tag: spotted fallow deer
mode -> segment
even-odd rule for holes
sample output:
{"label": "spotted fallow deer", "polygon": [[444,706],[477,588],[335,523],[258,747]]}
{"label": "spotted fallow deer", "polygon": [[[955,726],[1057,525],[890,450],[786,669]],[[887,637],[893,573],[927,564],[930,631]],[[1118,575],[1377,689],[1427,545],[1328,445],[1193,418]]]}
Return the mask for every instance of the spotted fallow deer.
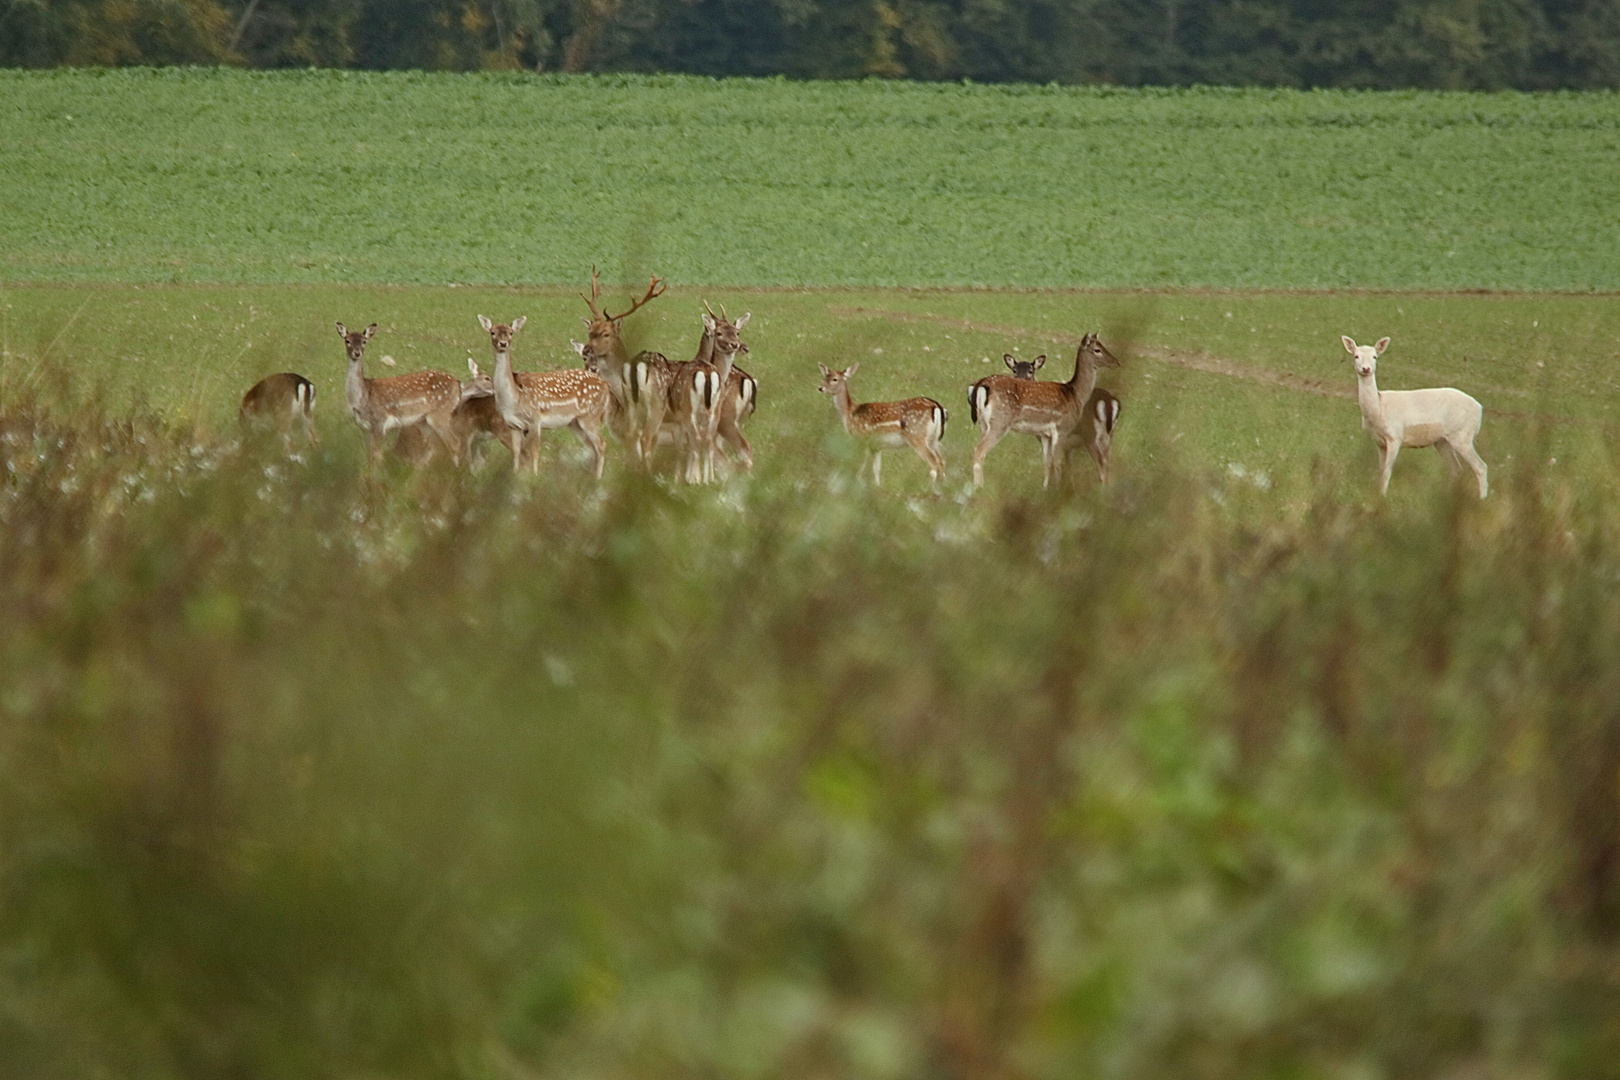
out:
{"label": "spotted fallow deer", "polygon": [[[605,450],[600,429],[605,425],[612,399],[609,382],[592,372],[576,368],[556,371],[513,373],[511,355],[512,338],[527,320],[522,316],[510,324],[497,324],[479,314],[479,323],[490,335],[495,355],[493,378],[494,395],[499,412],[508,425],[522,430],[532,470],[538,471],[538,440],[546,428],[570,427],[592,453],[594,477],[601,478],[605,461]],[[520,457],[514,454],[514,471],[521,467]]]}
{"label": "spotted fallow deer", "polygon": [[[1072,452],[1082,449],[1091,455],[1098,469],[1100,483],[1107,484],[1111,447],[1115,426],[1121,410],[1120,400],[1106,389],[1094,388],[1087,402],[1079,424],[1063,441],[1062,448],[1065,458]],[[1047,358],[1043,354],[1032,361],[1018,360],[1004,353],[1004,360],[1015,379],[1033,380]]]}
{"label": "spotted fallow deer", "polygon": [[501,414],[495,396],[493,376],[480,370],[475,360],[468,357],[470,378],[462,383],[462,397],[452,414],[452,425],[464,458],[471,460],[474,445],[480,435],[489,435],[507,447],[513,455],[515,463],[520,457],[524,444],[522,429],[510,425]]}
{"label": "spotted fallow deer", "polygon": [[362,363],[365,346],[376,331],[374,322],[362,331],[349,332],[340,321],[336,328],[344,340],[348,362],[346,393],[351,412],[367,438],[373,458],[381,453],[384,437],[390,431],[424,422],[459,464],[460,452],[454,438],[451,416],[462,395],[462,383],[447,373],[430,370],[392,377],[372,379],[364,376]]}
{"label": "spotted fallow deer", "polygon": [[859,363],[841,371],[818,364],[823,380],[819,390],[832,396],[847,433],[873,446],[872,472],[874,485],[881,486],[881,458],[883,449],[908,445],[927,463],[931,481],[937,482],[946,465],[939,446],[949,414],[938,402],[926,397],[917,397],[899,401],[854,404],[847,381],[858,371]]}
{"label": "spotted fallow deer", "polygon": [[1380,492],[1385,495],[1400,448],[1435,446],[1455,477],[1465,462],[1476,476],[1480,499],[1488,495],[1487,466],[1472,446],[1482,423],[1482,407],[1476,399],[1455,388],[1435,388],[1406,391],[1379,391],[1376,384],[1376,363],[1391,341],[1385,336],[1371,346],[1359,346],[1349,336],[1341,336],[1343,346],[1351,356],[1358,379],[1358,396],[1363,426],[1379,449],[1381,470]]}
{"label": "spotted fallow deer", "polygon": [[973,454],[973,475],[975,488],[983,484],[983,459],[1008,432],[1032,434],[1041,441],[1044,465],[1043,487],[1051,484],[1060,474],[1062,459],[1061,444],[1079,425],[1095,385],[1097,368],[1119,366],[1119,361],[1104,347],[1095,333],[1087,333],[1078,347],[1073,376],[1066,382],[1043,381],[1004,375],[990,376],[975,383],[969,390],[970,414],[981,433]]}
{"label": "spotted fallow deer", "polygon": [[249,389],[243,397],[239,411],[239,423],[245,428],[270,425],[287,437],[294,422],[299,424],[311,445],[320,441],[313,419],[316,392],[314,384],[307,378],[296,373],[284,372],[266,377]]}
{"label": "spotted fallow deer", "polygon": [[732,444],[747,469],[752,468],[752,449],[741,432],[740,423],[752,414],[757,398],[757,382],[733,364],[738,353],[748,351],[738,334],[752,316],[747,312],[734,323],[723,314],[717,315],[705,304],[704,331],[693,360],[676,365],[657,353],[644,354],[631,365],[632,394],[648,403],[641,454],[649,462],[658,444],[668,441],[684,449],[687,481],[711,482],[715,477],[714,454],[721,438]]}
{"label": "spotted fallow deer", "polygon": [[632,359],[622,339],[623,320],[667,290],[664,280],[652,274],[645,295],[617,316],[599,305],[602,291],[597,270],[592,267],[590,297],[583,296],[593,315],[584,321],[587,328],[587,344],[598,365],[597,374],[608,383],[614,404],[610,416],[616,436],[642,456],[643,434],[646,423],[646,403],[635,399],[631,386],[631,364],[649,357],[663,358],[658,353],[642,352]]}

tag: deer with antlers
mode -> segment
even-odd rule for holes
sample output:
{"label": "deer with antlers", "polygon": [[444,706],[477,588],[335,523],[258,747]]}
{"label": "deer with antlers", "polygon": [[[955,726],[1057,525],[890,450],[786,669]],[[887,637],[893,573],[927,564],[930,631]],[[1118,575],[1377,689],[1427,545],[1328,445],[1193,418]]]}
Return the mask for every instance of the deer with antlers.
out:
{"label": "deer with antlers", "polygon": [[874,485],[881,486],[881,462],[883,449],[908,445],[927,463],[931,482],[937,482],[946,465],[939,446],[949,414],[938,402],[926,397],[917,397],[900,401],[855,403],[847,383],[860,367],[857,363],[844,370],[834,370],[818,364],[823,379],[820,392],[831,395],[848,434],[869,443],[873,448],[872,472]]}
{"label": "deer with antlers", "polygon": [[[545,428],[569,427],[592,453],[594,477],[601,478],[605,461],[605,450],[600,430],[606,423],[612,399],[609,381],[592,372],[579,369],[515,373],[512,367],[511,346],[514,335],[524,326],[527,317],[519,317],[510,324],[497,324],[480,314],[479,323],[490,335],[495,355],[493,390],[498,411],[507,424],[522,431],[533,472],[538,470],[538,441]],[[514,471],[521,469],[521,456],[514,453]]]}
{"label": "deer with antlers", "polygon": [[384,437],[392,430],[425,424],[459,464],[460,449],[455,440],[451,416],[462,395],[462,383],[447,373],[431,370],[384,378],[367,378],[363,371],[363,351],[378,327],[373,323],[361,331],[351,332],[339,321],[335,326],[344,340],[348,363],[346,393],[352,415],[367,437],[373,458],[381,454]]}
{"label": "deer with antlers", "polygon": [[[1041,441],[1044,467],[1043,488],[1059,476],[1063,457],[1063,443],[1080,424],[1095,386],[1097,368],[1119,366],[1119,361],[1102,344],[1096,333],[1087,333],[1078,346],[1074,372],[1067,383],[1018,378],[1013,375],[993,375],[977,381],[969,390],[970,415],[982,433],[973,454],[973,475],[975,488],[983,484],[983,459],[1009,431],[1034,435]],[[1037,358],[1036,370],[1045,360]]]}
{"label": "deer with antlers", "polygon": [[714,452],[722,437],[733,446],[747,469],[752,468],[752,449],[741,432],[740,423],[753,413],[757,397],[757,381],[733,365],[737,354],[748,350],[738,334],[752,316],[747,312],[734,323],[723,314],[717,316],[705,302],[704,330],[694,359],[676,365],[657,353],[645,353],[631,367],[632,394],[648,408],[642,435],[642,457],[650,462],[657,446],[668,441],[684,449],[686,479],[691,482],[714,480]]}
{"label": "deer with antlers", "polygon": [[591,273],[591,291],[588,297],[582,294],[592,313],[591,318],[584,320],[587,330],[587,344],[597,366],[597,374],[608,383],[612,397],[612,429],[620,440],[634,447],[638,456],[645,458],[643,433],[646,425],[646,404],[636,399],[631,383],[632,364],[665,360],[660,354],[644,351],[631,358],[622,338],[623,320],[664,293],[667,287],[663,279],[652,274],[645,295],[617,316],[599,304],[602,290],[598,272],[593,265]]}

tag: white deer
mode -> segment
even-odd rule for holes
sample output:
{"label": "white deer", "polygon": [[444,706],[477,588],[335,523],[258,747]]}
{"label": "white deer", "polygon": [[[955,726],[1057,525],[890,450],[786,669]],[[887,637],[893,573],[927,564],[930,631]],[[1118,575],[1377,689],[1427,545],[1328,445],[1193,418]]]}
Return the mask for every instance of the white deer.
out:
{"label": "white deer", "polygon": [[1465,462],[1476,475],[1481,500],[1488,494],[1487,467],[1472,444],[1482,424],[1482,405],[1470,395],[1451,387],[1402,391],[1378,391],[1375,375],[1377,358],[1387,349],[1391,339],[1385,336],[1371,346],[1359,346],[1349,336],[1341,336],[1342,343],[1351,356],[1358,379],[1358,396],[1364,429],[1368,430],[1381,455],[1381,493],[1386,493],[1397,455],[1402,447],[1436,447],[1455,477]]}

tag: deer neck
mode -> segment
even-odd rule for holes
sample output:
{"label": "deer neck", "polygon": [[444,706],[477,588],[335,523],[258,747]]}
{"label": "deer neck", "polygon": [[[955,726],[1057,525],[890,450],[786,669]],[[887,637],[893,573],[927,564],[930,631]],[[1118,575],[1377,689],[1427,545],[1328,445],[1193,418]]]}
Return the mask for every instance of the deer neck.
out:
{"label": "deer neck", "polygon": [[1075,369],[1068,384],[1075,398],[1083,404],[1090,396],[1095,387],[1097,371],[1089,357],[1083,354],[1077,359]]}
{"label": "deer neck", "polygon": [[1358,402],[1361,410],[1364,428],[1379,433],[1385,432],[1385,426],[1381,399],[1376,383],[1376,373],[1358,377]]}
{"label": "deer neck", "polygon": [[348,362],[345,388],[347,400],[353,414],[358,418],[366,413],[370,395],[369,380],[363,375],[363,363],[351,357]]}
{"label": "deer neck", "polygon": [[835,407],[847,432],[853,433],[852,423],[855,406],[847,382],[839,384],[833,395]]}
{"label": "deer neck", "polygon": [[494,395],[498,411],[509,424],[514,424],[517,413],[517,393],[509,347],[506,351],[496,351],[493,377]]}
{"label": "deer neck", "polygon": [[718,371],[722,387],[728,381],[738,350],[726,352],[716,348],[712,350],[711,362]]}

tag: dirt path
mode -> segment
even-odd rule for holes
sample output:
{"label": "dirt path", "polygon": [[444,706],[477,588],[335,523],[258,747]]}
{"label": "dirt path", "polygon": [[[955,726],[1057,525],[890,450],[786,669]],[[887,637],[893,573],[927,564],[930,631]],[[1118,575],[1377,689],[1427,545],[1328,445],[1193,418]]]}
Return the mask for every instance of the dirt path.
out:
{"label": "dirt path", "polygon": [[[1355,388],[1340,381],[1329,381],[1249,364],[1243,364],[1206,352],[1189,352],[1158,345],[1136,343],[1131,346],[1131,355],[1202,373],[1246,380],[1327,398],[1356,400]],[[1039,337],[1075,345],[1081,341],[1080,335],[963,319],[926,313],[902,312],[868,307],[828,305],[828,313],[840,318],[872,318],[895,322],[937,325],[960,330],[1026,338]],[[1563,415],[1493,408],[1485,409],[1486,414],[1515,420],[1614,426],[1616,422]],[[1480,391],[1495,395],[1523,397],[1527,392],[1516,388],[1480,387]]]}

